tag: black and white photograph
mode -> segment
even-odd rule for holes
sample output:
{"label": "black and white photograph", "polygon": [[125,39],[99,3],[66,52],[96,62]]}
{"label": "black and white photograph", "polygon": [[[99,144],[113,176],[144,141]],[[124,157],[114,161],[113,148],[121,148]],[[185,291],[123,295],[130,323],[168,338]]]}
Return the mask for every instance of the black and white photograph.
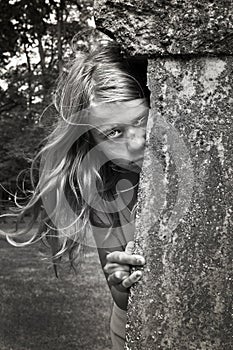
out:
{"label": "black and white photograph", "polygon": [[0,296],[0,350],[233,350],[233,222],[232,218],[233,160],[233,1],[226,0],[2,0],[0,4]]}

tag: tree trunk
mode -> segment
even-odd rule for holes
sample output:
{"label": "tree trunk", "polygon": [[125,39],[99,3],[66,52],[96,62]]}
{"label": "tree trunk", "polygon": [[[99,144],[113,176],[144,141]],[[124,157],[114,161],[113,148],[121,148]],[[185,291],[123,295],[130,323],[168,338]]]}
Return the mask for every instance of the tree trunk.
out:
{"label": "tree trunk", "polygon": [[59,73],[62,73],[63,68],[62,51],[62,46],[63,28],[63,13],[65,5],[65,1],[64,0],[60,0],[60,6],[58,7],[57,14],[57,31],[58,49],[58,61]]}
{"label": "tree trunk", "polygon": [[37,38],[38,40],[38,47],[40,59],[41,72],[42,74],[41,81],[43,88],[43,98],[44,100],[46,96],[47,86],[47,82],[46,84],[47,79],[46,74],[46,69],[45,54],[42,41],[42,38],[39,34]]}
{"label": "tree trunk", "polygon": [[24,50],[26,57],[27,61],[28,77],[27,81],[28,83],[28,107],[29,113],[31,112],[32,102],[32,97],[33,93],[32,88],[32,72],[31,65],[30,56],[27,50],[26,44],[24,44]]}

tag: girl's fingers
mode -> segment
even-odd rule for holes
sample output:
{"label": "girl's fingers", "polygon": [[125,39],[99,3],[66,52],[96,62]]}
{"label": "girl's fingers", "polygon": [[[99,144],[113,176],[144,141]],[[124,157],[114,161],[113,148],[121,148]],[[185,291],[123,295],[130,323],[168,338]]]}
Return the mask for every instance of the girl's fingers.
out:
{"label": "girl's fingers", "polygon": [[145,260],[143,256],[139,255],[130,255],[129,253],[123,252],[115,251],[111,253],[110,253],[106,256],[107,262],[117,263],[120,264],[137,265],[141,266],[145,264]]}
{"label": "girl's fingers", "polygon": [[130,270],[130,269],[129,265],[121,265],[117,263],[108,263],[104,266],[103,270],[108,274],[111,274],[117,271],[117,270],[129,272]]}
{"label": "girl's fingers", "polygon": [[129,241],[126,246],[125,250],[125,254],[126,253],[130,255],[134,254],[133,253],[134,247],[134,241]]}
{"label": "girl's fingers", "polygon": [[134,242],[130,240],[126,246],[124,253],[120,251],[116,251],[109,253],[106,257],[107,262],[104,267],[104,271],[109,275],[108,280],[109,284],[114,285],[118,289],[122,291],[130,287],[142,277],[142,271],[134,271],[130,276],[130,265],[136,265],[141,266],[145,264],[145,260],[143,256],[133,254],[134,246]]}
{"label": "girl's fingers", "polygon": [[117,285],[119,284],[125,279],[129,276],[129,273],[128,273],[124,271],[118,271],[114,272],[115,273],[109,275],[108,280],[109,284],[113,285]]}
{"label": "girl's fingers", "polygon": [[139,271],[134,271],[130,276],[124,279],[123,279],[122,283],[121,283],[124,288],[128,288],[132,286],[135,282],[139,281],[142,275],[142,271],[137,270]]}
{"label": "girl's fingers", "polygon": [[117,271],[109,275],[108,280],[109,284],[114,285],[117,287],[122,287],[126,289],[130,287],[135,283],[140,280],[140,279],[142,275],[142,271],[137,270],[139,271],[134,271],[130,276],[129,273],[128,273],[124,271]]}

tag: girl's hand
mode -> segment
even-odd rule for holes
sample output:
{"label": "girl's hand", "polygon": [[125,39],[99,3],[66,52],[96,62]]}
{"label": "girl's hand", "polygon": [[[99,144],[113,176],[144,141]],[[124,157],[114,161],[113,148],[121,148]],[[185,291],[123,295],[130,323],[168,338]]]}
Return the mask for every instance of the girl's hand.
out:
{"label": "girl's hand", "polygon": [[129,241],[124,252],[116,251],[109,253],[106,258],[108,263],[104,266],[104,270],[108,275],[108,281],[110,285],[114,285],[117,289],[121,291],[126,289],[130,287],[141,278],[143,272],[139,270],[132,272],[130,275],[130,266],[142,266],[146,263],[144,257],[140,255],[136,255],[132,254],[134,246],[134,241]]}

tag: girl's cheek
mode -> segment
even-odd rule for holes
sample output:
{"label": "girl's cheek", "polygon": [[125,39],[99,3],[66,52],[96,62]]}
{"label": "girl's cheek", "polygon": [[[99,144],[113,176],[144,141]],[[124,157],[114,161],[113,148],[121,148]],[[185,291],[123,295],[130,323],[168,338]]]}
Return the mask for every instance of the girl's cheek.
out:
{"label": "girl's cheek", "polygon": [[110,142],[108,143],[103,143],[101,146],[101,142],[99,145],[100,149],[109,160],[113,160],[117,157],[119,157],[123,156],[127,154],[125,147],[125,146],[119,143]]}

